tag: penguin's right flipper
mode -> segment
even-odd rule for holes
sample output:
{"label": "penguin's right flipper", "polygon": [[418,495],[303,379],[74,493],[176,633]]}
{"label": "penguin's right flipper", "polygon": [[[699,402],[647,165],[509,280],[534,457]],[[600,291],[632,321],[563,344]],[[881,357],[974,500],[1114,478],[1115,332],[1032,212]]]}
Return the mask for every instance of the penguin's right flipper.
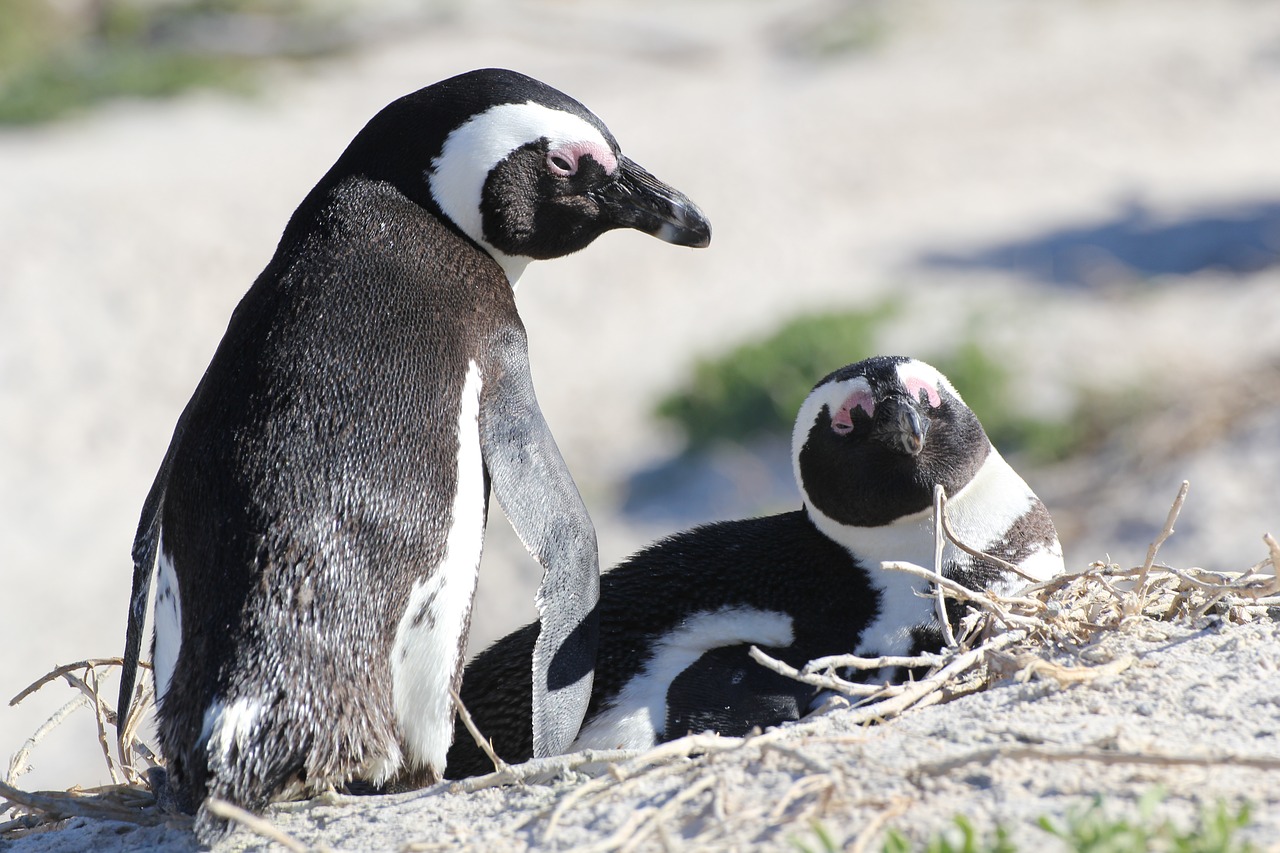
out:
{"label": "penguin's right flipper", "polygon": [[544,574],[536,599],[541,627],[533,653],[532,729],[534,758],[567,751],[576,736],[590,700],[598,638],[599,569],[595,530],[574,482],[538,406],[532,385],[523,333],[515,330],[496,343],[494,354],[501,365],[494,378],[485,377],[480,416],[481,445],[492,488],[506,516],[528,551],[544,566]]}

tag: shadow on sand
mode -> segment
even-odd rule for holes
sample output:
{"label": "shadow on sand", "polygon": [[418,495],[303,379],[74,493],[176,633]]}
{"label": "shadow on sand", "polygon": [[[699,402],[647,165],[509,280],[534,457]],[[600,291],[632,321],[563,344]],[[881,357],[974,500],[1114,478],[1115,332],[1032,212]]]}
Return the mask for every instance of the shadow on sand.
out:
{"label": "shadow on sand", "polygon": [[1055,286],[1085,288],[1113,285],[1164,275],[1187,275],[1212,271],[1246,275],[1280,264],[1280,201],[1204,210],[1176,221],[1154,216],[1140,204],[1131,205],[1110,221],[1061,230],[966,252],[927,252],[917,259],[927,267],[958,270],[992,269],[1006,271]]}

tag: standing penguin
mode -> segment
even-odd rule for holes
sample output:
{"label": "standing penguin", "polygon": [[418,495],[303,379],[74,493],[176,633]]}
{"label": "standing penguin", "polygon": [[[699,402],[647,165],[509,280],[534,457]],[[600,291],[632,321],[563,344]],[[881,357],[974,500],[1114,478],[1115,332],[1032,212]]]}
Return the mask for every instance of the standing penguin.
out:
{"label": "standing penguin", "polygon": [[[792,459],[805,508],[771,517],[711,524],[668,537],[601,576],[601,638],[591,702],[574,748],[643,748],[692,732],[712,730],[729,736],[799,718],[812,709],[815,689],[765,669],[748,656],[751,644],[795,666],[831,654],[901,655],[939,647],[941,637],[927,580],[879,569],[881,562],[895,560],[934,564],[933,485],[946,488],[948,517],[961,541],[1014,564],[1031,577],[1046,578],[1063,571],[1062,553],[1050,516],[1041,501],[992,446],[977,418],[943,375],[926,363],[901,357],[876,357],[844,367],[821,380],[801,407],[793,434]],[[480,730],[509,762],[533,756],[529,719],[530,693],[520,674],[527,670],[538,630],[536,623],[518,630],[481,653],[465,670],[461,697]],[[949,543],[943,555],[943,574],[974,589],[1010,590],[1025,581],[992,563],[974,558]],[[486,772],[492,765],[460,729],[449,754],[448,777]]]}
{"label": "standing penguin", "polygon": [[491,488],[526,547],[546,570],[537,600],[542,625],[524,675],[534,754],[564,751],[575,737],[589,698],[597,635],[598,560],[593,526],[536,402],[513,288],[528,261],[574,253],[611,228],[634,228],[684,247],[708,245],[710,226],[695,205],[626,158],[605,125],[578,102],[534,78],[489,68],[464,74],[404,96],[374,116],[290,219],[274,257],[236,309],[211,363],[182,415],[142,513],[137,538],[119,717],[127,718],[153,567],[158,566],[153,654],[161,747],[175,804],[197,814],[197,833],[209,841],[226,828],[200,805],[215,796],[255,811],[282,796],[307,795],[358,778],[376,785],[432,783],[443,771],[454,719],[449,690],[459,684]]}

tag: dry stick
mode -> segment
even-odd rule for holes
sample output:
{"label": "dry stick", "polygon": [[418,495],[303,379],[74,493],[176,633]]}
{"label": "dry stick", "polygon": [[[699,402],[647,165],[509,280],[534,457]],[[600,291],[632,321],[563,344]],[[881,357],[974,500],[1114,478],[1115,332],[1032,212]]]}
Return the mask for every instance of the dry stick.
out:
{"label": "dry stick", "polygon": [[[107,727],[116,725],[115,712],[106,706],[101,698],[95,670],[92,664],[86,668],[84,680],[69,672],[63,672],[62,677],[71,686],[80,691],[93,707],[100,745],[110,774],[114,783],[118,785],[126,784],[126,780],[116,771],[117,766],[123,767],[118,762],[114,764],[110,754],[109,740],[107,734]],[[85,679],[91,679],[91,684]]]}
{"label": "dry stick", "polygon": [[[115,713],[106,708],[100,697],[99,684],[96,670],[91,664],[85,671],[84,688],[90,691],[93,701],[95,722],[97,727],[99,741],[107,768],[113,782],[118,785],[126,784],[125,775],[121,773],[122,765],[118,762],[113,763],[107,731],[109,725],[114,725]],[[70,680],[73,676],[67,673],[64,677]]]}
{"label": "dry stick", "polygon": [[883,811],[877,814],[866,823],[849,849],[850,853],[865,853],[874,839],[888,822],[906,811],[912,800],[906,797],[900,797],[895,800]]}
{"label": "dry stick", "polygon": [[154,696],[154,688],[150,680],[141,679],[135,691],[134,700],[131,704],[128,719],[122,727],[117,720],[118,744],[127,747],[122,756],[122,760],[127,758],[126,770],[130,773],[133,781],[142,784],[147,784],[145,774],[147,767],[138,768],[137,759],[141,758],[151,767],[158,767],[161,763],[155,754],[137,738],[137,730],[141,724],[145,713],[152,703]]}
{"label": "dry stick", "polygon": [[[122,658],[116,657],[113,658],[89,659],[57,667],[30,685],[9,701],[9,705],[14,706],[46,684],[59,678],[66,673],[95,666],[122,665]],[[148,664],[139,664],[148,668]]]}
{"label": "dry stick", "polygon": [[237,823],[260,837],[280,844],[294,853],[311,853],[312,848],[272,824],[267,820],[229,802],[215,797],[208,797],[204,803],[205,809],[217,817]]}
{"label": "dry stick", "polygon": [[840,668],[853,668],[861,670],[872,670],[888,667],[902,667],[911,669],[944,665],[951,660],[951,655],[931,653],[923,653],[915,656],[882,656],[874,658],[868,658],[850,654],[835,655],[812,659],[806,664],[802,672],[809,673]]}
{"label": "dry stick", "polygon": [[[850,709],[853,725],[878,719],[884,719],[897,714],[945,686],[953,677],[967,669],[988,653],[1025,638],[1027,633],[1023,630],[1013,630],[996,636],[981,645],[966,652],[956,654],[946,666],[920,681],[886,687],[886,698],[862,706],[856,710]],[[753,646],[749,651],[750,657],[778,673],[811,684],[810,679],[822,677],[801,673],[783,662],[772,659]],[[831,677],[832,689],[840,690],[839,685],[833,683],[844,680]]]}
{"label": "dry stick", "polygon": [[1167,516],[1166,521],[1159,535],[1153,540],[1148,549],[1145,561],[1137,580],[1136,590],[1141,597],[1143,587],[1154,562],[1158,550],[1174,531],[1174,525],[1180,513],[1189,489],[1189,480],[1184,480],[1181,485]]}
{"label": "dry stick", "polygon": [[462,701],[460,695],[454,688],[450,687],[450,693],[459,717],[479,748],[483,751],[493,764],[496,772],[501,773],[509,768],[508,763],[498,756],[491,743],[482,735]]}
{"label": "dry stick", "polygon": [[611,776],[594,779],[567,793],[555,807],[548,819],[543,838],[544,843],[550,840],[562,815],[573,805],[583,799],[615,784],[626,780],[668,761],[688,757],[696,752],[708,753],[729,751],[748,746],[761,746],[782,736],[788,730],[779,728],[763,734],[739,738],[704,734],[690,735],[664,743],[638,755],[632,754],[626,764],[618,764],[611,768]]}
{"label": "dry stick", "polygon": [[[1029,627],[1038,627],[1041,621],[1028,617],[1010,613],[989,594],[976,592],[951,579],[940,577],[930,570],[911,563],[896,561],[881,562],[881,568],[885,570],[903,572],[924,578],[943,585],[958,599],[971,602],[978,605],[1001,621],[1008,625],[1018,624]],[[1013,598],[1003,598],[1004,601],[1019,604],[1033,601],[1029,599]]]}
{"label": "dry stick", "polygon": [[1099,578],[1103,573],[1123,575],[1135,573],[1141,569],[1122,570],[1118,566],[1095,563],[1080,572],[1065,573],[1034,583],[1021,590],[1022,595],[1027,596],[1039,592],[1050,595],[1063,589],[1078,581],[1088,578]]}
{"label": "dry stick", "polygon": [[655,809],[638,812],[642,819],[629,821],[609,838],[597,843],[580,848],[580,853],[606,853],[641,841],[657,828],[665,818],[670,817],[686,802],[702,793],[714,785],[718,779],[714,774],[710,774],[671,797],[662,806]]}
{"label": "dry stick", "polygon": [[909,683],[899,695],[847,712],[844,720],[855,725],[879,719],[884,719],[902,712],[930,693],[939,690],[956,675],[967,669],[989,652],[1024,639],[1027,632],[1020,630],[1015,630],[996,636],[982,645],[957,656],[953,661],[935,674],[918,682]]}
{"label": "dry stick", "polygon": [[586,765],[601,764],[610,764],[634,758],[641,754],[636,750],[586,750],[586,751],[531,760],[518,765],[506,765],[505,769],[484,775],[452,782],[447,789],[452,793],[471,793],[492,787],[521,783],[538,777],[552,777]]}
{"label": "dry stick", "polygon": [[30,768],[22,768],[31,750],[48,734],[65,720],[65,718],[80,707],[88,703],[88,699],[81,695],[68,702],[52,715],[23,745],[11,759],[5,783],[10,785]]}
{"label": "dry stick", "polygon": [[124,821],[146,826],[158,825],[172,819],[169,815],[164,814],[157,809],[142,810],[111,803],[102,796],[85,797],[70,793],[38,792],[26,792],[5,783],[0,783],[0,796],[9,801],[40,812],[54,819],[77,817]]}
{"label": "dry stick", "polygon": [[1206,601],[1192,613],[1189,615],[1192,621],[1202,618],[1212,607],[1220,602],[1225,597],[1226,593],[1222,592],[1218,592],[1208,597]]}
{"label": "dry stick", "polygon": [[[934,572],[940,580],[943,576],[943,556],[945,548],[944,513],[947,499],[945,490],[941,484],[935,484],[933,498],[934,524]],[[952,631],[946,609],[946,602],[941,584],[935,582],[935,607],[937,616],[942,628],[944,644],[949,649],[954,649],[956,645],[955,635]]]}
{"label": "dry stick", "polygon": [[977,549],[963,542],[955,532],[945,514],[941,520],[943,530],[949,540],[961,550],[973,557],[987,561],[1028,581],[1033,582],[1039,580],[1016,565],[1003,559]]}
{"label": "dry stick", "polygon": [[795,781],[782,796],[767,818],[769,824],[778,824],[792,803],[812,793],[816,793],[821,790],[830,788],[836,784],[830,772],[809,775]]}
{"label": "dry stick", "polygon": [[1061,686],[1091,681],[1100,677],[1116,675],[1124,671],[1137,662],[1137,658],[1130,654],[1096,666],[1064,666],[1037,657],[1021,669],[1015,677],[1015,681],[1025,682],[1034,676],[1053,679]]}
{"label": "dry stick", "polygon": [[1272,566],[1272,592],[1280,592],[1280,542],[1269,533],[1265,533],[1262,538],[1268,547],[1270,556],[1269,559]]}
{"label": "dry stick", "polygon": [[762,745],[762,750],[776,752],[793,760],[803,765],[816,774],[829,774],[834,772],[834,768],[828,764],[806,755],[797,749],[775,742],[769,742]]}
{"label": "dry stick", "polygon": [[805,684],[839,692],[844,695],[868,698],[883,695],[892,695],[897,685],[882,685],[851,682],[836,676],[802,671],[768,655],[754,645],[749,648],[749,656],[758,663],[775,672]]}
{"label": "dry stick", "polygon": [[1185,584],[1207,592],[1219,592],[1239,595],[1244,597],[1257,598],[1264,597],[1271,594],[1269,587],[1273,584],[1273,579],[1264,577],[1254,579],[1250,577],[1248,572],[1234,578],[1221,583],[1212,583],[1201,580],[1191,575],[1188,571],[1170,568],[1166,570],[1173,576]]}

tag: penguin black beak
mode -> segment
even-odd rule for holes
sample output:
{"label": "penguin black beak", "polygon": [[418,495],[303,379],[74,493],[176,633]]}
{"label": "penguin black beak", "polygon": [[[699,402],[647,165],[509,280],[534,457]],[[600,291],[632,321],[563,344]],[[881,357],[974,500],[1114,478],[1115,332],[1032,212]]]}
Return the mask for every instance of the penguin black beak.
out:
{"label": "penguin black beak", "polygon": [[[892,450],[913,457],[918,456],[923,449],[927,432],[930,424],[929,419],[919,413],[914,405],[908,400],[896,397],[888,397],[878,404],[877,419],[872,432],[872,437]],[[881,416],[880,408],[885,411]]]}
{"label": "penguin black beak", "polygon": [[591,193],[603,215],[613,227],[637,229],[674,245],[700,248],[709,245],[711,236],[710,223],[696,205],[685,195],[659,180],[627,157],[620,156],[615,178],[602,188]]}

